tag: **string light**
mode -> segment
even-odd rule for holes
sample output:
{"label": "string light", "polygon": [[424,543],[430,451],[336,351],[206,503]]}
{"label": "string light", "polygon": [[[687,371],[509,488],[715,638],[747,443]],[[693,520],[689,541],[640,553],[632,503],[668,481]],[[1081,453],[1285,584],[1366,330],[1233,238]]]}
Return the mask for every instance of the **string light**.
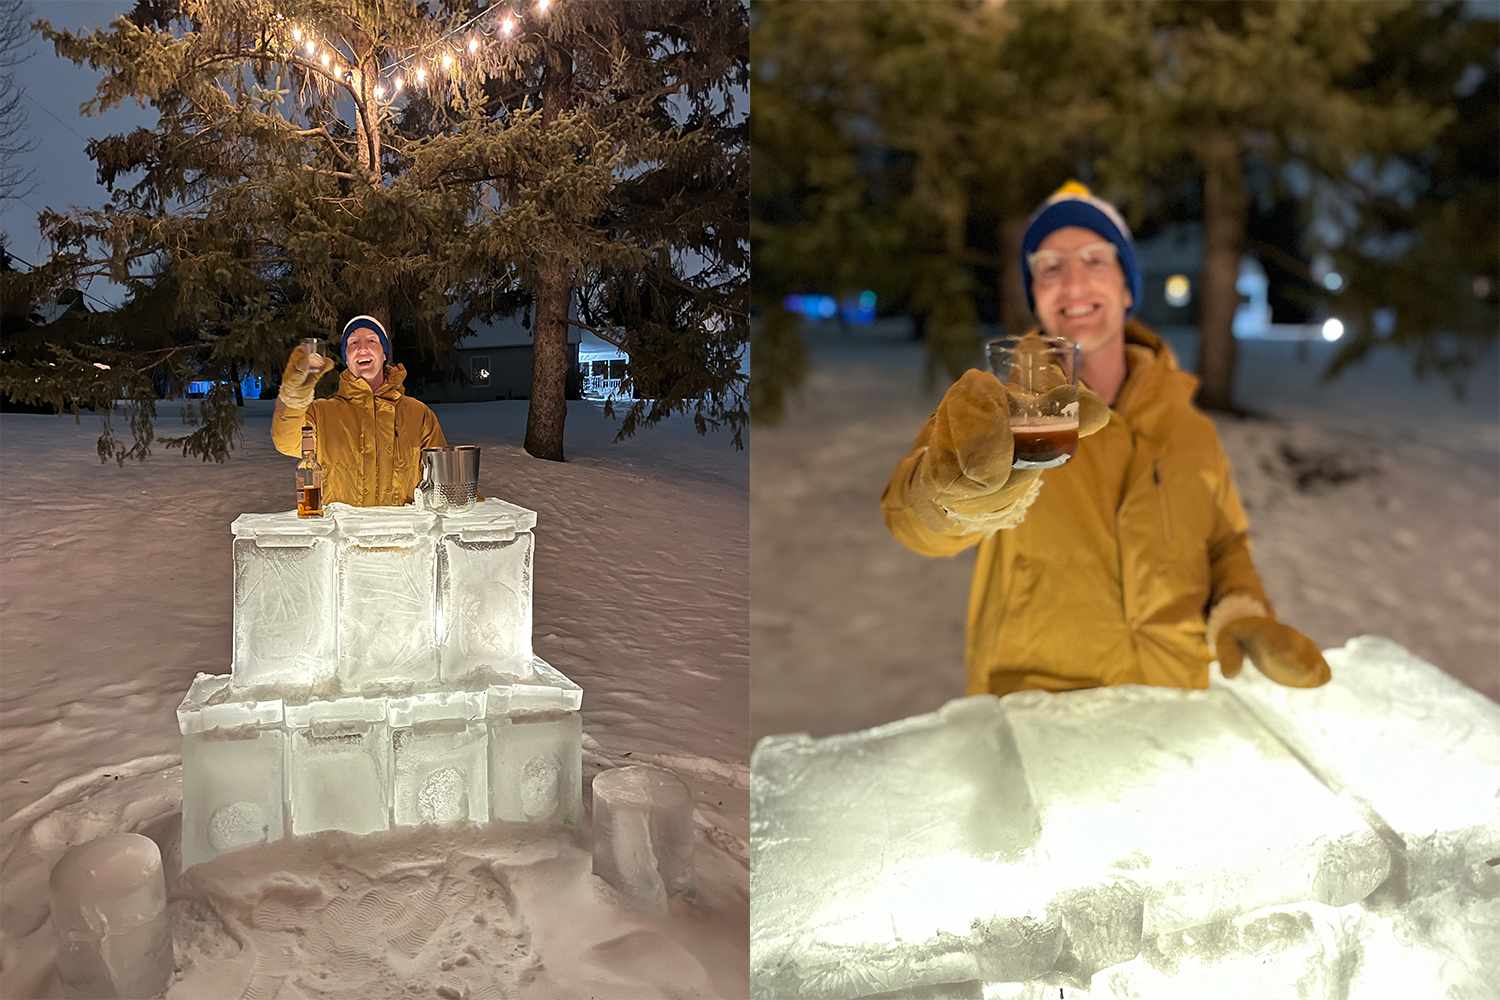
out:
{"label": "string light", "polygon": [[538,0],[537,8],[540,13],[545,13],[549,6],[549,0]]}
{"label": "string light", "polygon": [[320,58],[321,63],[325,69],[329,67],[331,59],[329,53],[325,51],[322,54]]}
{"label": "string light", "polygon": [[306,44],[306,51],[309,56],[315,55],[317,50],[316,42],[310,38]]}
{"label": "string light", "polygon": [[442,66],[445,71],[451,68],[453,61],[452,56],[445,53],[442,58]]}
{"label": "string light", "polygon": [[302,35],[300,28],[294,27],[292,31],[293,40],[300,43]]}
{"label": "string light", "polygon": [[374,94],[377,100],[383,99],[385,95],[385,90],[383,86],[379,84],[377,84],[374,89]]}
{"label": "string light", "polygon": [[417,81],[419,85],[425,83],[426,77],[426,72],[425,68],[419,67],[417,71]]}
{"label": "string light", "polygon": [[505,35],[509,36],[514,30],[515,25],[513,17],[507,16],[502,25],[502,30]]}
{"label": "string light", "polygon": [[394,89],[397,94],[402,91],[404,84],[403,77],[397,76],[394,80]]}
{"label": "string light", "polygon": [[471,37],[468,44],[468,51],[472,54],[476,52],[479,44],[477,39]]}

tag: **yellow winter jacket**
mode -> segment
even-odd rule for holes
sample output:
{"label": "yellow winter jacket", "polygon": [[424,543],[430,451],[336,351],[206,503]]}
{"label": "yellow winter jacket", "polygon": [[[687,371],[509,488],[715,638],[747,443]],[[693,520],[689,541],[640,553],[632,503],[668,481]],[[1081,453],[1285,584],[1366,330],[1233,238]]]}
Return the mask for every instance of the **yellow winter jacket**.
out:
{"label": "yellow winter jacket", "polygon": [[310,423],[315,431],[316,457],[324,470],[324,503],[341,502],[357,506],[397,506],[411,503],[421,475],[421,449],[447,444],[434,412],[420,401],[403,394],[405,366],[395,365],[385,368],[385,380],[378,391],[372,392],[368,383],[345,368],[340,374],[337,396],[314,400],[305,411],[293,409],[278,399],[272,422],[272,439],[279,453],[300,457],[302,424]]}
{"label": "yellow winter jacket", "polygon": [[1103,430],[1080,441],[1076,455],[1063,466],[1043,471],[1040,494],[1018,526],[988,535],[932,532],[908,505],[896,480],[910,473],[911,458],[901,463],[881,505],[895,537],[919,553],[940,557],[979,545],[969,603],[967,638],[968,693],[1005,693],[1026,689],[1065,690],[1132,683],[1205,689],[1211,655],[1204,637],[1208,609],[1230,594],[1241,594],[1270,606],[1251,558],[1247,521],[1213,424],[1191,405],[1198,379],[1178,369],[1170,348],[1144,326],[1130,320],[1126,329],[1128,374]]}

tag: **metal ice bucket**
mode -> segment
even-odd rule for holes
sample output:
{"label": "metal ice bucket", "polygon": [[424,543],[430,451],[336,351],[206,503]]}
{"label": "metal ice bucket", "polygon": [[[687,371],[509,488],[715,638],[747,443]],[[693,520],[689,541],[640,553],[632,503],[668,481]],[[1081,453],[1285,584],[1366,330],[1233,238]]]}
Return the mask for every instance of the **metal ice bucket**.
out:
{"label": "metal ice bucket", "polygon": [[480,447],[471,445],[424,448],[421,457],[422,478],[417,488],[416,503],[423,509],[438,511],[455,512],[469,509],[477,501]]}

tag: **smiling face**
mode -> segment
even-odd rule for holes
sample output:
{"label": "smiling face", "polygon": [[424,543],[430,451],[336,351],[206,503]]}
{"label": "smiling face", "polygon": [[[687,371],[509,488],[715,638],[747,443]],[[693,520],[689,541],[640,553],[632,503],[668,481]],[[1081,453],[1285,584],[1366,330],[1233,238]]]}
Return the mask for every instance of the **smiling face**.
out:
{"label": "smiling face", "polygon": [[1070,225],[1053,231],[1041,243],[1037,250],[1054,250],[1070,256],[1063,262],[1061,278],[1055,283],[1047,285],[1033,279],[1033,295],[1036,314],[1044,330],[1050,335],[1064,337],[1077,343],[1084,356],[1122,342],[1126,311],[1133,305],[1133,298],[1125,283],[1124,272],[1116,262],[1102,272],[1093,275],[1075,255],[1079,248],[1104,241],[1104,237],[1090,229]]}
{"label": "smiling face", "polygon": [[383,372],[386,358],[379,336],[374,331],[366,329],[357,329],[348,336],[345,353],[348,366],[354,374],[370,383],[372,389],[378,389],[384,378]]}

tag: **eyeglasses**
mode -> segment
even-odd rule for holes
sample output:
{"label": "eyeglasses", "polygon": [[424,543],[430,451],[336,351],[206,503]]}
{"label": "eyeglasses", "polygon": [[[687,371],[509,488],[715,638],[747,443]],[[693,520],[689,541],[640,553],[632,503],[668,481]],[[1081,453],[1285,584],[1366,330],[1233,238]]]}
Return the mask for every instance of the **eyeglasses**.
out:
{"label": "eyeglasses", "polygon": [[1085,276],[1091,280],[1101,277],[1117,267],[1118,249],[1112,242],[1103,241],[1085,245],[1070,253],[1054,250],[1039,250],[1027,256],[1027,260],[1034,282],[1043,285],[1053,285],[1063,280],[1069,259],[1077,259],[1082,266]]}

